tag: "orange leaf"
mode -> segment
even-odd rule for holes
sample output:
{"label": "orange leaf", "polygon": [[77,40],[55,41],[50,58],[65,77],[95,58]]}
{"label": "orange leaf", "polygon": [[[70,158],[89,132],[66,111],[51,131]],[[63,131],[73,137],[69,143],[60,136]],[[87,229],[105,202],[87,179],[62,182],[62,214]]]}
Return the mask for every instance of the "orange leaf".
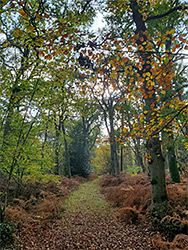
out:
{"label": "orange leaf", "polygon": [[49,18],[51,16],[48,14],[44,14],[45,19],[46,18]]}
{"label": "orange leaf", "polygon": [[40,13],[39,15],[37,12],[36,17],[40,19],[41,19]]}
{"label": "orange leaf", "polygon": [[21,6],[24,4],[23,1],[19,1],[18,4]]}

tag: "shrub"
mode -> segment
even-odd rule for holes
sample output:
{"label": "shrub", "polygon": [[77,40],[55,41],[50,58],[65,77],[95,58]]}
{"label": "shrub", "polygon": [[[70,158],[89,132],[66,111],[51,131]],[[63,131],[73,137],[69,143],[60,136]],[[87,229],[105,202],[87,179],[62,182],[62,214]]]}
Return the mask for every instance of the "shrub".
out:
{"label": "shrub", "polygon": [[174,213],[172,214],[174,215],[170,216],[168,215],[164,217],[161,221],[161,225],[162,233],[163,231],[170,241],[172,241],[177,234],[186,233],[187,231],[188,221],[186,220],[181,218],[178,214]]}
{"label": "shrub", "polygon": [[120,209],[118,217],[124,222],[127,224],[134,224],[138,219],[138,215],[137,211],[133,208],[129,207],[124,207]]}
{"label": "shrub", "polygon": [[176,236],[172,242],[166,241],[164,241],[164,237],[162,236],[158,233],[159,234],[155,234],[153,238],[153,247],[155,247],[155,249],[170,250],[180,250],[180,249],[184,250],[188,250],[188,236],[184,234],[180,234],[176,235]]}
{"label": "shrub", "polygon": [[143,175],[132,176],[128,174],[122,173],[119,179],[110,175],[104,175],[100,181],[100,185],[102,186],[101,190],[105,195],[108,200],[115,206],[124,207],[130,207],[134,208],[135,207],[138,211],[142,213],[146,213],[147,209],[150,207],[151,201],[151,186],[150,184],[147,176]]}
{"label": "shrub", "polygon": [[8,244],[13,243],[14,239],[14,235],[15,231],[13,226],[10,224],[3,222],[5,223],[0,223],[0,247],[3,247],[7,245]]}
{"label": "shrub", "polygon": [[22,207],[18,206],[12,207],[13,206],[8,206],[5,211],[5,219],[6,221],[11,222],[17,225],[21,225],[23,224],[25,220],[29,219],[27,212]]}

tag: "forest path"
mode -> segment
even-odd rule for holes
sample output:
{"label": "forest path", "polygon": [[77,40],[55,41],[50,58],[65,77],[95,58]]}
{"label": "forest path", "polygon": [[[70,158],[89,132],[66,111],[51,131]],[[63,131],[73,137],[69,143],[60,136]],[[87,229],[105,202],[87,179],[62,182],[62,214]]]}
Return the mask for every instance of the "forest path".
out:
{"label": "forest path", "polygon": [[104,198],[100,192],[99,179],[82,184],[77,191],[74,192],[65,202],[64,206],[65,210],[62,217],[63,236],[64,240],[61,244],[61,248],[56,249],[108,249],[113,250],[117,249],[134,250],[142,250],[157,249],[152,247],[150,231],[142,225],[126,225],[119,222],[116,216],[116,211]]}
{"label": "forest path", "polygon": [[62,218],[52,219],[47,220],[43,219],[32,223],[26,232],[26,236],[23,234],[19,237],[27,237],[26,242],[23,247],[18,249],[40,250],[64,250],[85,249],[102,250],[100,249],[111,250],[156,250],[158,249],[152,246],[152,239],[151,232],[148,225],[145,223],[134,225],[129,225],[119,221],[116,215],[117,209],[113,208],[104,198],[100,192],[99,179],[84,183],[63,202],[64,211],[62,213]]}
{"label": "forest path", "polygon": [[64,207],[67,212],[72,214],[73,213],[89,213],[90,215],[97,216],[105,218],[109,216],[114,216],[114,210],[109,203],[105,200],[103,196],[100,192],[99,179],[95,179],[95,180],[91,182],[87,182],[81,185],[78,190],[73,193],[65,202]]}

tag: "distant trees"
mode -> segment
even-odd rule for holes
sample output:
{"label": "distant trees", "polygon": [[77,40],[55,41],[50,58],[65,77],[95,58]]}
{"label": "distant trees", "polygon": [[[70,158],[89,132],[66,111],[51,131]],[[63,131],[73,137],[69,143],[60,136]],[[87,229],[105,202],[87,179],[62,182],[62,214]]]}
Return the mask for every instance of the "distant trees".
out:
{"label": "distant trees", "polygon": [[111,159],[110,146],[107,144],[100,144],[95,150],[93,157],[91,164],[92,162],[92,169],[97,173],[111,173]]}

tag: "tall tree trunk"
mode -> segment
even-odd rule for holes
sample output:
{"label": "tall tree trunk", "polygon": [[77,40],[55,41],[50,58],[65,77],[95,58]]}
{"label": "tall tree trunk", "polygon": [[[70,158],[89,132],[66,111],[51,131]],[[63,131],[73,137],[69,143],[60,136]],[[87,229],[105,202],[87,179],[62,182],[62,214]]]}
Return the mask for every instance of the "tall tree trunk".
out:
{"label": "tall tree trunk", "polygon": [[119,165],[118,157],[117,152],[117,147],[115,139],[115,134],[114,125],[113,118],[114,120],[113,113],[113,112],[112,107],[109,111],[110,128],[110,137],[111,151],[112,169],[115,169],[115,174],[118,178],[120,174]]}
{"label": "tall tree trunk", "polygon": [[123,172],[124,170],[124,148],[122,144],[120,144],[120,171]]}
{"label": "tall tree trunk", "polygon": [[176,183],[180,183],[180,176],[177,164],[176,156],[175,151],[174,144],[174,140],[173,135],[168,133],[168,141],[169,139],[167,146],[167,153],[169,168],[170,174],[172,181]]}
{"label": "tall tree trunk", "polygon": [[15,111],[14,113],[15,105],[15,98],[16,98],[14,93],[13,92],[10,98],[8,107],[7,116],[5,120],[4,128],[3,133],[2,143],[1,150],[1,163],[3,166],[3,163],[6,164],[6,155],[7,149],[8,149],[11,142],[10,137],[12,129],[11,126],[14,118],[13,118]]}
{"label": "tall tree trunk", "polygon": [[146,172],[146,168],[143,162],[143,160],[141,150],[140,142],[140,138],[135,138],[137,139],[133,139],[135,146],[135,156],[138,163],[138,166],[140,166],[142,170],[143,174],[144,173]]}
{"label": "tall tree trunk", "polygon": [[169,146],[168,149],[168,158],[169,166],[170,174],[172,181],[176,183],[180,183],[180,176],[177,164],[175,152],[174,146]]}
{"label": "tall tree trunk", "polygon": [[171,178],[171,180],[175,183],[180,183],[180,177],[179,170],[177,165],[177,161],[175,152],[174,141],[173,134],[169,133],[170,132],[163,131],[162,136],[163,141],[165,145],[163,146],[164,148],[164,153],[166,160],[166,168],[169,169],[170,174]]}
{"label": "tall tree trunk", "polygon": [[[161,149],[161,144],[159,138],[159,134],[150,137],[146,143],[146,147],[151,157],[149,162],[149,166],[151,173],[152,195],[152,209],[153,215],[158,217],[162,217],[166,214],[167,199],[164,164],[164,160]],[[147,96],[145,100],[145,110],[151,110],[152,104],[157,109],[156,102],[156,97],[155,92],[151,95],[148,89],[148,83],[146,79],[142,74],[147,74],[151,75],[151,58],[150,54],[145,51],[140,52],[140,56],[145,63],[142,68],[140,72],[144,80],[143,83],[143,87]],[[136,25],[136,35],[138,35],[137,46],[142,46],[144,47],[149,43],[145,34],[146,30],[144,19],[139,9],[137,0],[131,0],[131,8],[133,12],[133,20]],[[146,121],[149,125],[151,119],[154,119],[149,111],[146,116]]]}
{"label": "tall tree trunk", "polygon": [[59,147],[60,131],[60,119],[58,124],[57,122],[56,115],[56,114],[54,115],[55,117],[54,121],[55,129],[55,160],[54,173],[55,175],[59,175],[60,170],[59,167],[60,169],[59,162]]}
{"label": "tall tree trunk", "polygon": [[70,179],[71,175],[71,171],[70,162],[70,157],[68,148],[68,144],[67,142],[65,128],[64,124],[64,120],[61,121],[63,135],[65,148],[65,152],[66,164],[64,171],[65,175],[69,177]]}
{"label": "tall tree trunk", "polygon": [[[124,144],[123,146],[124,142],[123,135],[122,137],[121,135],[120,146],[120,171],[123,172],[124,168]],[[121,131],[122,136],[123,134],[124,122],[124,116],[125,114],[124,109],[121,109],[121,129],[122,127]]]}
{"label": "tall tree trunk", "polygon": [[84,161],[87,172],[87,175],[89,175],[90,169],[91,168],[90,163],[90,157],[89,146],[88,142],[89,136],[89,127],[90,127],[86,118],[84,117],[82,117],[83,131],[83,138],[84,154],[85,159]]}
{"label": "tall tree trunk", "polygon": [[151,157],[149,163],[148,161],[151,175],[152,193],[152,208],[153,214],[157,216],[158,217],[163,217],[166,210],[167,195],[166,190],[165,176],[164,159],[162,155],[161,149],[161,145],[159,140],[156,136],[156,138],[152,138],[151,140],[148,140],[146,145],[148,152],[149,153]]}
{"label": "tall tree trunk", "polygon": [[50,114],[50,111],[48,111],[48,115],[46,123],[44,136],[44,140],[42,144],[41,153],[42,161],[41,165],[41,169],[43,169],[43,164],[44,166],[43,160],[45,155],[44,152],[45,147],[48,137],[48,126]]}

